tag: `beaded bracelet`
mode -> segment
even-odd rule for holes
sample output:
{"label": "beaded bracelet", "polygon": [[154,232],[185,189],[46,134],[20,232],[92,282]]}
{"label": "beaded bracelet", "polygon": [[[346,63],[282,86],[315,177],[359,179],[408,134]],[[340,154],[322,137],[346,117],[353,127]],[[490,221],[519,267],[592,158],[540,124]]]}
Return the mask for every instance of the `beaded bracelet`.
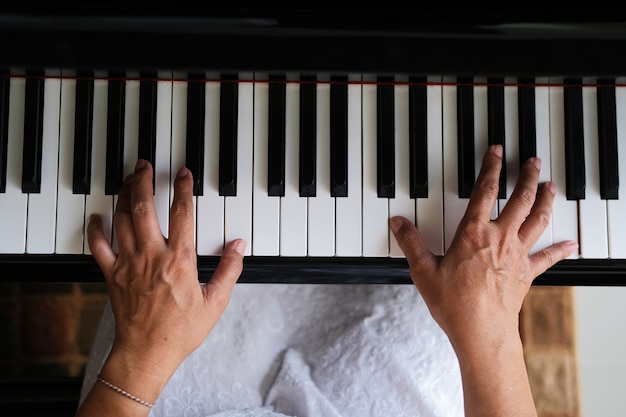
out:
{"label": "beaded bracelet", "polygon": [[123,395],[143,405],[151,408],[155,404],[141,399],[131,394],[119,387],[114,385],[103,378],[98,373],[97,380],[102,383],[106,386]]}

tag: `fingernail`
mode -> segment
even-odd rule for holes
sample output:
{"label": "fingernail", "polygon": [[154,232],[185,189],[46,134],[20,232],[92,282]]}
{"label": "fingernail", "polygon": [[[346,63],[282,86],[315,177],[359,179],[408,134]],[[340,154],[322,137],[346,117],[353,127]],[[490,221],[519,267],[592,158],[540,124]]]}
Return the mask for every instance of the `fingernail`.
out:
{"label": "fingernail", "polygon": [[503,151],[502,146],[498,144],[499,145],[493,145],[492,148],[494,153],[500,157],[504,156],[503,155]]}
{"label": "fingernail", "polygon": [[569,241],[567,245],[567,249],[569,250],[569,254],[571,254],[578,251],[579,246],[577,242],[573,241]]}
{"label": "fingernail", "polygon": [[183,178],[187,176],[189,172],[189,170],[185,167],[181,167],[178,171],[176,177],[179,178]]}
{"label": "fingernail", "polygon": [[403,223],[403,219],[400,217],[392,217],[390,220],[390,227],[394,234],[399,230]]}
{"label": "fingernail", "polygon": [[533,163],[536,167],[536,168],[540,170],[541,168],[541,159],[537,157],[535,157],[531,159]]}
{"label": "fingernail", "polygon": [[232,244],[232,249],[234,250],[242,256],[245,256],[245,253],[247,245],[246,241],[242,239],[237,239],[239,240],[235,240]]}
{"label": "fingernail", "polygon": [[135,168],[135,172],[138,172],[144,169],[147,165],[147,161],[140,159],[139,159],[136,164]]}
{"label": "fingernail", "polygon": [[556,190],[556,187],[554,183],[552,182],[548,182],[547,181],[546,186],[551,193],[554,194],[555,194]]}

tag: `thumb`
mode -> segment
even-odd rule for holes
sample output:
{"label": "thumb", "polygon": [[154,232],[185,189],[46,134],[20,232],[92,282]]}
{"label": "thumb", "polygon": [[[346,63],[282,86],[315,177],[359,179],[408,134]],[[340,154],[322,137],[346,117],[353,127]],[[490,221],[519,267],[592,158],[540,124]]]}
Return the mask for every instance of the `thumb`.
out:
{"label": "thumb", "polygon": [[246,245],[245,240],[237,239],[227,245],[222,254],[219,262],[212,276],[203,289],[206,298],[208,298],[212,304],[215,303],[219,304],[218,308],[225,309],[230,297],[233,288],[240,276],[243,269],[243,262]]}
{"label": "thumb", "polygon": [[401,216],[395,216],[390,219],[390,227],[399,246],[406,258],[412,275],[419,270],[431,265],[434,260],[434,256],[425,243],[419,231],[412,222]]}

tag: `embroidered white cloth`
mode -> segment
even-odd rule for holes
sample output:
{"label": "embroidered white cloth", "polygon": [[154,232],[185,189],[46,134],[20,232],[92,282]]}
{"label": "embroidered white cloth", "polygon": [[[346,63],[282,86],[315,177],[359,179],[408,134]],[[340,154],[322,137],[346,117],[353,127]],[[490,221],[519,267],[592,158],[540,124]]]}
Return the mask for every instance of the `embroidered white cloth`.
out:
{"label": "embroidered white cloth", "polygon": [[[456,357],[446,336],[434,321],[417,290],[412,285],[323,285],[289,284],[237,284],[223,317],[201,346],[181,364],[150,413],[151,417],[274,417],[284,416],[315,417],[446,417],[463,416],[463,403],[460,373]],[[93,384],[113,341],[114,319],[107,304],[98,330],[83,382],[81,402]]]}

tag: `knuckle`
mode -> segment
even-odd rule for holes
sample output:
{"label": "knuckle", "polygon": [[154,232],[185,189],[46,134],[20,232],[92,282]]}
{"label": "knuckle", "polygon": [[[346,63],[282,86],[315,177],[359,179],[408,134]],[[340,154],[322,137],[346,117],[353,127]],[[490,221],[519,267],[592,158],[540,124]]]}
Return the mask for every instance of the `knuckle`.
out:
{"label": "knuckle", "polygon": [[132,205],[132,214],[138,217],[142,217],[146,216],[150,214],[152,210],[152,206],[153,202],[151,198],[141,198],[134,201]]}
{"label": "knuckle", "polygon": [[192,212],[192,207],[191,203],[186,199],[176,199],[171,208],[171,215],[174,217],[182,217],[180,216],[188,217]]}
{"label": "knuckle", "polygon": [[499,190],[499,186],[497,181],[490,177],[482,177],[476,183],[476,187],[479,192],[484,195],[493,196],[497,195]]}
{"label": "knuckle", "polygon": [[541,252],[540,251],[541,263],[544,265],[552,265],[557,262],[556,261],[555,257],[552,251],[546,250]]}
{"label": "knuckle", "polygon": [[536,196],[536,192],[532,189],[528,187],[522,187],[517,190],[517,197],[521,204],[525,206],[532,206],[535,200]]}
{"label": "knuckle", "polygon": [[212,293],[211,299],[211,303],[217,307],[218,309],[223,310],[226,308],[229,303],[230,299],[230,295],[228,292],[224,291],[217,291]]}
{"label": "knuckle", "polygon": [[549,226],[550,220],[550,215],[548,212],[544,211],[539,211],[541,212],[537,212],[535,217],[537,225],[543,229],[545,229]]}

